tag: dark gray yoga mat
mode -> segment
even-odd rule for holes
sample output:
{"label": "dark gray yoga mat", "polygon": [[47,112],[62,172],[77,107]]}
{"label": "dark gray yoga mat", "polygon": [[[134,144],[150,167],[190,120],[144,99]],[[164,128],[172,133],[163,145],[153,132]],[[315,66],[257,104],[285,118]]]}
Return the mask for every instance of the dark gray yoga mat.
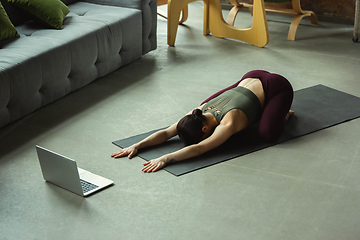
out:
{"label": "dark gray yoga mat", "polygon": [[[296,91],[295,90],[293,103],[291,109],[295,110],[295,114],[290,118],[283,133],[277,141],[271,143],[263,141],[258,134],[258,125],[255,124],[231,137],[229,140],[219,147],[208,152],[198,157],[170,164],[163,169],[177,176],[178,176],[234,158],[262,149],[326,128],[360,117],[360,98],[348,94],[322,85],[315,86]],[[140,150],[137,155],[147,161],[153,159],[180,149],[185,146],[177,136],[160,145]],[[117,146],[124,148],[136,143],[153,133],[159,130],[159,129],[146,133],[113,142]]]}

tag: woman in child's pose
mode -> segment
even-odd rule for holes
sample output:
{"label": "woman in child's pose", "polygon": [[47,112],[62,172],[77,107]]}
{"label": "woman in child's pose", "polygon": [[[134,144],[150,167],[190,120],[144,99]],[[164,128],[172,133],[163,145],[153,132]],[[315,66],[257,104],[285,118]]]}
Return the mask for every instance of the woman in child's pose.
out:
{"label": "woman in child's pose", "polygon": [[142,171],[147,172],[153,172],[162,168],[168,163],[188,159],[202,154],[221,145],[234,134],[244,129],[259,119],[259,134],[265,141],[275,141],[281,134],[289,117],[295,113],[290,109],[293,98],[293,90],[291,85],[287,79],[279,75],[260,70],[255,70],[245,74],[241,80],[229,87],[218,92],[207,99],[201,105],[190,112],[179,121],[166,129],[158,131],[141,141],[127,148],[122,149],[111,155],[115,158],[126,156],[131,159],[139,149],[150,146],[160,144],[177,135],[187,146],[177,151],[152,160],[145,163]]}

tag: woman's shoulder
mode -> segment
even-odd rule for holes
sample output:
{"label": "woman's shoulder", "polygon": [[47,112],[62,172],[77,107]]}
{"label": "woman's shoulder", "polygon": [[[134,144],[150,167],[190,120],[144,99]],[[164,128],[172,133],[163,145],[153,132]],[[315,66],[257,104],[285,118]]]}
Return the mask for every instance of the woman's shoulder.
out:
{"label": "woman's shoulder", "polygon": [[225,115],[221,121],[219,125],[225,125],[227,126],[235,129],[235,133],[240,131],[247,127],[248,123],[248,121],[247,117],[244,112],[238,109],[233,109],[228,112]]}

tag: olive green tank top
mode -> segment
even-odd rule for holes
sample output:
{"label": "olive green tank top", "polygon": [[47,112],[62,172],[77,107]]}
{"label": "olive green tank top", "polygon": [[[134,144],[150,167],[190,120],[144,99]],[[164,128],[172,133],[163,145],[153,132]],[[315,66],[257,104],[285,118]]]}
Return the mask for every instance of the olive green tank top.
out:
{"label": "olive green tank top", "polygon": [[262,107],[260,101],[256,95],[250,90],[240,86],[229,90],[223,93],[217,97],[211,100],[204,105],[202,111],[203,113],[210,112],[216,119],[219,124],[223,118],[226,114],[228,112],[233,109],[238,109],[244,112],[248,119],[248,125],[253,123],[261,117],[262,111]]}

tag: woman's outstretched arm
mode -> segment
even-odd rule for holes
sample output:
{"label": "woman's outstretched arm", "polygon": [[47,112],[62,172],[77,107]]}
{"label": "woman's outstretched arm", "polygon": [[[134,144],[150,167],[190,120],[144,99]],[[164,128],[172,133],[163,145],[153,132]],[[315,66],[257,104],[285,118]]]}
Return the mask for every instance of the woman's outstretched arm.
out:
{"label": "woman's outstretched arm", "polygon": [[[177,122],[172,125],[166,129],[158,131],[149,136],[143,140],[129,147],[120,150],[112,154],[111,157],[118,158],[126,156],[128,156],[129,159],[133,157],[138,151],[140,149],[151,146],[158,145],[165,142],[169,139],[177,135],[177,126],[178,122]],[[196,107],[201,110],[203,106],[199,106],[201,107]],[[191,114],[192,112],[191,110],[187,115]]]}
{"label": "woman's outstretched arm", "polygon": [[118,158],[126,156],[128,156],[129,159],[133,157],[138,151],[138,150],[143,148],[160,144],[165,142],[169,139],[173,137],[177,134],[177,129],[176,131],[177,122],[166,129],[162,130],[156,132],[139,142],[129,147],[120,150],[112,154],[111,157]]}

